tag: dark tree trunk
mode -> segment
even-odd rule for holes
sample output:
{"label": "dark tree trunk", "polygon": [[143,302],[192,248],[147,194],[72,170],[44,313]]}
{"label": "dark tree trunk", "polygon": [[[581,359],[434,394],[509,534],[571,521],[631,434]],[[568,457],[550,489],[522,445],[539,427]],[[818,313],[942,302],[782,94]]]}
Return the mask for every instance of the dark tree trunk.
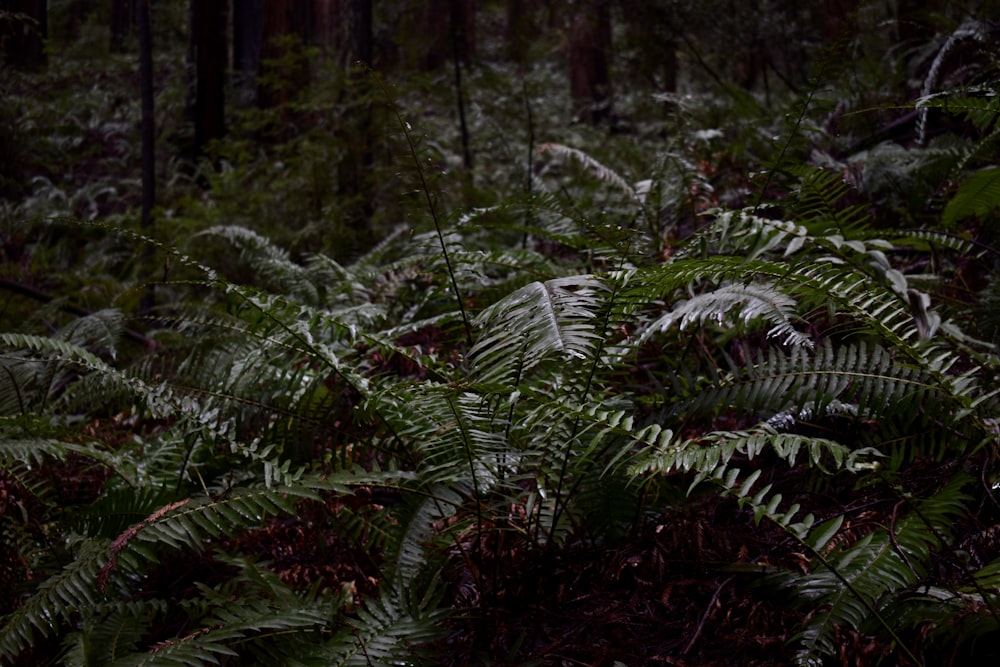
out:
{"label": "dark tree trunk", "polygon": [[373,64],[373,16],[371,0],[352,0],[353,14],[352,34],[354,35],[354,58],[357,63],[366,68],[371,68]]}
{"label": "dark tree trunk", "polygon": [[249,91],[251,98],[256,99],[257,79],[260,67],[264,30],[264,0],[236,0],[232,3],[233,15],[233,66],[235,82],[240,89]]}
{"label": "dark tree trunk", "polygon": [[505,34],[504,34],[506,54],[509,59],[515,62],[524,64],[527,60],[528,50],[531,43],[539,34],[536,24],[537,13],[532,3],[525,0],[507,0],[505,15]]}
{"label": "dark tree trunk", "polygon": [[136,23],[136,0],[112,0],[111,5],[110,28],[110,48],[112,52],[121,53],[125,51],[125,41],[132,32]]}
{"label": "dark tree trunk", "polygon": [[191,17],[196,79],[195,92],[195,150],[199,153],[203,152],[208,142],[224,137],[225,131],[224,95],[227,57],[226,39],[227,0],[193,0]]}
{"label": "dark tree trunk", "polygon": [[278,108],[290,102],[298,92],[308,86],[309,78],[308,62],[304,59],[301,48],[307,41],[311,28],[307,23],[310,13],[293,0],[268,0],[264,3],[263,16],[263,35],[259,70],[258,105],[262,108]]}
{"label": "dark tree trunk", "polygon": [[344,0],[314,0],[312,22],[313,41],[323,49],[324,54],[331,57],[335,57],[342,54],[348,41],[346,37],[349,33],[345,24],[348,20]]}
{"label": "dark tree trunk", "polygon": [[369,70],[372,66],[373,44],[372,0],[348,0],[349,6],[344,27],[348,29],[350,37],[343,47],[342,60],[350,70],[346,95],[354,98],[351,110],[343,119],[342,132],[347,150],[338,167],[338,192],[345,202],[344,215],[350,229],[349,254],[369,247],[372,241],[371,219],[374,213],[371,171],[374,161],[373,145],[375,141],[373,104]]}
{"label": "dark tree trunk", "polygon": [[611,103],[611,89],[609,71],[609,59],[611,47],[611,29],[610,6],[608,0],[591,0],[581,6],[572,19],[569,40],[570,80],[571,96],[576,117],[586,122],[597,123],[609,116]]}
{"label": "dark tree trunk", "polygon": [[[427,71],[439,69],[456,53],[464,64],[475,56],[476,49],[475,14],[475,0],[426,0],[423,6],[419,46],[423,49],[420,59],[420,66]],[[457,45],[453,42],[457,33],[461,43]]]}
{"label": "dark tree trunk", "polygon": [[47,2],[43,0],[0,0],[0,43],[3,49],[5,64],[20,69],[34,69],[42,67],[46,64],[45,43],[48,37],[48,21]]}
{"label": "dark tree trunk", "polygon": [[[155,203],[155,143],[154,90],[150,7],[152,0],[138,0],[137,15],[139,39],[141,111],[141,170],[142,190],[140,226],[144,234],[148,235],[152,232],[153,222],[153,210]],[[154,296],[151,284],[142,298],[141,309],[146,312],[154,306]],[[147,251],[143,253],[142,267],[147,271],[151,270],[152,256],[151,246],[146,245]]]}

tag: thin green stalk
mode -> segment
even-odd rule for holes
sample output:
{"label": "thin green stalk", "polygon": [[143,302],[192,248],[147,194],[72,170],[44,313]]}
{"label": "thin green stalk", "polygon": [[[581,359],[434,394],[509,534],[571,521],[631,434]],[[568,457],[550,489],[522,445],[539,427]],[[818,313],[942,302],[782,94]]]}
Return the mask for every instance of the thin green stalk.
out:
{"label": "thin green stalk", "polygon": [[466,428],[465,423],[454,402],[453,398],[448,396],[448,405],[462,434],[462,441],[467,459],[473,487],[476,519],[476,550],[478,558],[477,576],[479,588],[483,591],[483,574],[482,570],[483,558],[483,543],[482,534],[483,528],[482,497],[472,449],[471,438]]}
{"label": "thin green stalk", "polygon": [[465,331],[467,343],[471,347],[473,343],[473,338],[471,326],[465,307],[463,298],[458,285],[454,270],[445,240],[441,223],[422,168],[410,130],[410,126],[402,117],[399,112],[394,110],[394,113],[406,139],[412,160],[417,172],[425,199],[434,224],[436,233],[439,241],[448,272],[451,285],[459,307]]}

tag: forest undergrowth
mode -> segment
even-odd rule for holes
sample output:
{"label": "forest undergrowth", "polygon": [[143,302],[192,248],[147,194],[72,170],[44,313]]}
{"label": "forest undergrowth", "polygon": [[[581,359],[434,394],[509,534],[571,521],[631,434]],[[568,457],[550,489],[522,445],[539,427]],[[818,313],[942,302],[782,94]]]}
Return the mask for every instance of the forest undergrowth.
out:
{"label": "forest undergrowth", "polygon": [[[599,125],[570,122],[553,61],[513,68],[485,55],[465,72],[468,127],[457,126],[450,77],[335,76],[276,113],[302,131],[265,143],[261,109],[233,109],[231,134],[199,161],[178,157],[184,140],[183,68],[164,54],[158,62],[161,195],[153,229],[137,226],[137,104],[128,62],[108,60],[97,84],[89,76],[86,34],[43,74],[11,75],[3,84],[15,110],[0,119],[0,145],[22,170],[3,175],[0,364],[0,662],[12,665],[934,665],[994,664],[1000,650],[998,259],[995,225],[1000,195],[995,29],[969,17],[905,53],[872,55],[871,33],[831,47],[803,87],[763,96],[734,86],[693,85],[685,93],[618,92],[614,117]],[[360,104],[374,108],[365,228],[331,172],[353,149],[347,120]],[[900,88],[876,83],[877,67],[907,70]],[[870,68],[839,67],[845,53],[874,60]]]}

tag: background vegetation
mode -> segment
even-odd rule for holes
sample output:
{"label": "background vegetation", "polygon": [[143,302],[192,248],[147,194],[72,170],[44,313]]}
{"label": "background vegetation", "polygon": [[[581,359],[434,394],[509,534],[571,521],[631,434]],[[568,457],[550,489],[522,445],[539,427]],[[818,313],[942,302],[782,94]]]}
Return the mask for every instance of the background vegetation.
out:
{"label": "background vegetation", "polygon": [[[951,665],[994,664],[1000,644],[998,261],[994,234],[1000,190],[996,6],[986,3],[602,2],[326,2],[241,5],[163,1],[152,3],[1,3],[0,168],[0,661],[13,665],[440,665]],[[145,144],[139,53],[148,46],[151,61]]]}

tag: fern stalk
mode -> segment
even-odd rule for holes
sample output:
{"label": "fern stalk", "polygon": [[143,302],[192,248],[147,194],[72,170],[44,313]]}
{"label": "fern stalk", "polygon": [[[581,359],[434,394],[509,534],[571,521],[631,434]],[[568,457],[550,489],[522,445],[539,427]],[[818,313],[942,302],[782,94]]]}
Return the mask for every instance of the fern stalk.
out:
{"label": "fern stalk", "polygon": [[458,285],[451,259],[445,240],[442,225],[420,162],[410,130],[409,124],[404,120],[398,110],[394,108],[394,114],[404,134],[410,155],[418,175],[423,193],[434,225],[436,234],[440,244],[442,253],[447,269],[451,286],[458,304],[465,331],[467,344],[471,347],[473,343],[472,331],[462,295]]}

